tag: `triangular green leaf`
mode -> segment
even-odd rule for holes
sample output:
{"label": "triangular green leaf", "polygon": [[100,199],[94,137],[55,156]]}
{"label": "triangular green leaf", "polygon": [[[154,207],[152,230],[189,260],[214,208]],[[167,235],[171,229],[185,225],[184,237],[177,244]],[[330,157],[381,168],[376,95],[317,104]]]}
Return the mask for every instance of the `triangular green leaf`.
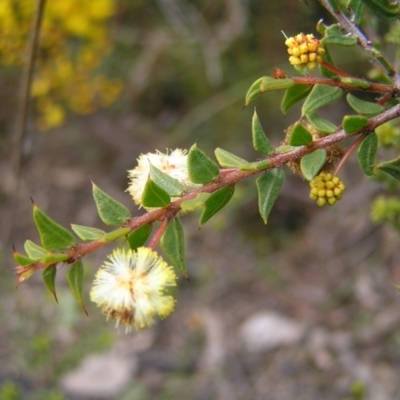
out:
{"label": "triangular green leaf", "polygon": [[53,295],[56,301],[57,303],[58,301],[55,288],[55,280],[57,272],[57,270],[56,266],[50,266],[46,268],[42,271],[42,276],[47,287]]}
{"label": "triangular green leaf", "polygon": [[197,209],[202,208],[204,207],[206,200],[210,197],[210,193],[199,193],[195,198],[183,201],[184,202],[180,203],[180,207],[183,212],[191,212]]}
{"label": "triangular green leaf", "polygon": [[275,90],[284,89],[288,88],[294,85],[293,79],[277,79],[270,77],[265,76],[258,79],[253,83],[246,94],[245,99],[245,107],[247,107],[250,102],[263,93],[267,91]]}
{"label": "triangular green leaf", "polygon": [[300,167],[303,177],[309,181],[311,181],[316,176],[325,162],[327,157],[325,149],[318,149],[302,157],[300,163]]}
{"label": "triangular green leaf", "polygon": [[262,127],[258,116],[255,109],[252,120],[252,134],[253,146],[255,150],[265,155],[268,155],[274,152],[274,148],[273,146],[265,134]]}
{"label": "triangular green leaf", "polygon": [[174,267],[176,267],[187,278],[186,266],[185,243],[184,232],[182,224],[178,218],[174,218],[170,220],[160,242],[162,248],[165,253]]}
{"label": "triangular green leaf", "polygon": [[133,231],[128,237],[128,241],[130,249],[135,250],[138,248],[143,246],[146,242],[150,235],[152,231],[153,227],[151,224],[146,224]]}
{"label": "triangular green leaf", "polygon": [[24,255],[20,253],[14,248],[13,255],[14,260],[18,266],[26,266],[34,263],[35,261]]}
{"label": "triangular green leaf", "polygon": [[297,123],[292,129],[290,133],[289,141],[289,145],[294,146],[301,146],[306,145],[306,146],[312,143],[313,139],[312,134],[307,130],[303,124],[299,123]]}
{"label": "triangular green leaf", "polygon": [[214,153],[220,165],[225,168],[238,168],[249,164],[249,162],[225,150],[220,148],[216,148]]}
{"label": "triangular green leaf", "polygon": [[367,115],[376,115],[384,111],[384,107],[378,104],[371,102],[366,101],[359,99],[350,93],[346,96],[346,99],[351,108],[355,111],[360,114]]}
{"label": "triangular green leaf", "polygon": [[375,167],[375,161],[378,145],[378,139],[375,132],[366,136],[364,140],[361,143],[358,148],[358,158],[359,164],[362,170],[365,174],[369,176],[373,175],[374,165]]}
{"label": "triangular green leaf", "polygon": [[188,167],[189,177],[192,182],[202,184],[208,183],[218,178],[219,174],[219,168],[217,164],[213,161],[202,151],[195,144],[190,148],[188,156]]}
{"label": "triangular green leaf", "polygon": [[400,156],[399,158],[386,162],[376,165],[376,167],[395,178],[395,179],[400,180]]}
{"label": "triangular green leaf", "polygon": [[75,224],[71,224],[71,228],[80,239],[84,241],[93,241],[98,239],[104,236],[105,232],[102,230],[97,228],[84,226]]}
{"label": "triangular green leaf", "polygon": [[159,186],[165,190],[170,196],[175,197],[181,196],[181,195],[184,190],[184,186],[177,180],[173,178],[169,175],[160,170],[154,166],[150,164],[150,176],[153,181]]}
{"label": "triangular green leaf", "polygon": [[227,186],[222,188],[211,194],[205,203],[205,207],[200,218],[200,225],[204,224],[214,215],[226,205],[232,197],[234,192],[234,186]]}
{"label": "triangular green leaf", "polygon": [[356,132],[360,129],[364,127],[368,124],[368,118],[364,116],[360,115],[345,115],[343,119],[342,124],[343,128],[347,134],[350,134]]}
{"label": "triangular green leaf", "polygon": [[66,275],[66,278],[71,290],[73,296],[77,302],[82,308],[86,314],[88,314],[84,302],[83,289],[83,285],[84,269],[82,261],[79,260],[71,266],[69,270]]}
{"label": "triangular green leaf", "polygon": [[145,207],[151,207],[149,208],[158,207],[167,207],[171,203],[171,199],[169,194],[163,189],[150,179],[148,179],[144,188],[142,196],[142,205]]}
{"label": "triangular green leaf", "polygon": [[260,92],[263,93],[267,91],[276,90],[286,89],[293,86],[295,82],[291,79],[285,78],[281,79],[277,79],[270,77],[264,77],[260,84]]}
{"label": "triangular green leaf", "polygon": [[312,87],[308,85],[294,85],[286,90],[281,103],[281,110],[283,114],[286,114],[289,109],[297,103],[303,99],[308,96],[308,95],[311,91]]}
{"label": "triangular green leaf", "polygon": [[331,44],[345,46],[353,46],[357,44],[357,38],[353,35],[345,33],[347,32],[342,32],[338,24],[335,24],[328,27],[325,31],[325,35],[321,42],[324,45]]}
{"label": "triangular green leaf", "polygon": [[129,211],[126,207],[110,196],[102,190],[96,185],[92,182],[93,189],[92,193],[96,204],[97,210],[101,220],[107,225],[121,225],[125,223],[131,216]]}
{"label": "triangular green leaf", "polygon": [[311,91],[307,98],[302,107],[302,116],[315,111],[319,109],[340,99],[343,92],[340,88],[316,84]]}
{"label": "triangular green leaf", "polygon": [[48,251],[61,250],[70,248],[76,244],[75,237],[66,229],[57,223],[40,210],[34,203],[33,206],[33,217],[40,236],[42,246]]}
{"label": "triangular green leaf", "polygon": [[48,251],[42,247],[39,246],[30,240],[29,239],[25,241],[24,245],[24,249],[29,258],[36,261],[41,259],[45,257],[48,253]]}
{"label": "triangular green leaf", "polygon": [[269,214],[279,194],[281,189],[284,182],[285,175],[283,169],[273,169],[264,174],[258,178],[256,182],[258,194],[258,199],[259,211],[262,218],[265,224],[267,224]]}
{"label": "triangular green leaf", "polygon": [[314,113],[310,113],[305,115],[307,116],[306,117],[309,122],[317,131],[322,133],[329,134],[336,132],[337,129],[336,125]]}

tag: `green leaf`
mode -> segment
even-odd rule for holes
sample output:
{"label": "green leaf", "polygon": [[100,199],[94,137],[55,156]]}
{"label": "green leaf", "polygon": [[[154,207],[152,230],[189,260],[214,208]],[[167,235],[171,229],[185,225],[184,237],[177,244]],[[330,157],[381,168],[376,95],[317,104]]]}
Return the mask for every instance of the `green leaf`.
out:
{"label": "green leaf", "polygon": [[360,25],[362,21],[364,13],[365,7],[364,3],[362,1],[358,0],[349,0],[347,4],[347,8],[351,10],[352,14],[352,20],[356,25]]}
{"label": "green leaf", "polygon": [[324,164],[326,160],[327,155],[325,149],[318,149],[302,157],[300,161],[300,167],[302,174],[306,180],[311,181],[317,175]]}
{"label": "green leaf", "polygon": [[358,161],[361,168],[364,173],[369,176],[373,175],[373,173],[378,145],[378,139],[376,133],[368,134],[358,147]]}
{"label": "green leaf", "polygon": [[384,111],[384,107],[378,104],[371,102],[366,101],[359,99],[350,93],[346,96],[346,99],[351,108],[355,111],[360,114],[367,115],[376,115]]}
{"label": "green leaf", "polygon": [[71,224],[71,228],[80,239],[84,241],[93,241],[98,239],[104,236],[105,232],[102,230],[97,228],[79,225],[75,224]]}
{"label": "green leaf", "polygon": [[313,87],[313,88],[307,98],[303,105],[302,110],[302,116],[315,111],[319,109],[340,99],[343,93],[341,89],[337,87],[326,86],[318,84]]}
{"label": "green leaf", "polygon": [[400,180],[400,157],[397,157],[399,158],[390,161],[381,163],[375,166],[377,168],[388,174],[398,180]]}
{"label": "green leaf", "polygon": [[253,146],[255,150],[265,155],[270,155],[275,151],[273,146],[265,134],[262,127],[258,115],[255,109],[252,120],[252,134]]}
{"label": "green leaf", "polygon": [[221,166],[225,168],[238,168],[242,166],[245,166],[249,164],[249,162],[225,150],[220,148],[216,148],[214,153],[216,158]]}
{"label": "green leaf", "polygon": [[250,87],[247,92],[245,98],[245,103],[244,107],[247,107],[250,102],[260,95],[261,95],[260,89],[260,85],[264,77],[260,77],[262,78],[257,79]]}
{"label": "green leaf", "polygon": [[347,134],[350,134],[356,132],[360,129],[364,127],[368,124],[368,118],[364,116],[360,115],[345,115],[343,119],[342,124],[343,128]]}
{"label": "green leaf", "polygon": [[25,241],[24,245],[24,249],[29,258],[36,261],[40,260],[45,257],[48,253],[48,251],[42,247],[39,246],[30,240],[29,239]]}
{"label": "green leaf", "polygon": [[308,96],[312,89],[312,87],[308,85],[294,85],[286,90],[281,103],[281,110],[283,114],[286,114],[289,109],[297,103],[303,99]]}
{"label": "green leaf", "polygon": [[399,9],[399,5],[397,1],[383,0],[361,0],[377,17],[383,20],[388,21],[396,21],[400,16]]}
{"label": "green leaf", "polygon": [[277,79],[270,77],[264,77],[260,84],[260,89],[261,93],[263,93],[267,91],[276,90],[286,89],[294,85],[294,81],[291,79]]}
{"label": "green leaf", "polygon": [[128,237],[128,241],[130,249],[135,250],[138,248],[143,246],[146,242],[150,235],[152,231],[153,227],[151,224],[146,224],[142,226],[133,231]]}
{"label": "green leaf", "polygon": [[331,134],[335,132],[336,132],[337,128],[336,125],[314,113],[310,113],[305,115],[310,124],[319,132],[327,134]]}
{"label": "green leaf", "polygon": [[258,178],[256,182],[258,194],[258,199],[259,211],[262,218],[265,224],[267,224],[269,214],[279,194],[283,184],[285,176],[284,171],[280,169],[272,169],[264,174]]}
{"label": "green leaf", "polygon": [[226,205],[232,197],[234,192],[234,186],[227,186],[222,188],[211,194],[209,198],[205,201],[205,207],[200,218],[200,225],[204,224],[214,215]]}
{"label": "green leaf", "polygon": [[167,207],[171,203],[171,199],[169,194],[163,189],[150,179],[148,179],[144,188],[142,196],[142,206],[151,208],[155,207]]}
{"label": "green leaf", "polygon": [[181,195],[184,190],[184,186],[177,180],[150,164],[150,176],[153,181],[159,186],[166,191],[169,195],[173,197],[177,197],[181,196]]}
{"label": "green leaf", "polygon": [[353,46],[357,44],[357,39],[354,35],[344,32],[342,33],[338,24],[334,24],[330,26],[325,30],[325,35],[321,42],[324,46],[329,44],[345,46]]}
{"label": "green leaf", "polygon": [[178,269],[186,277],[188,277],[186,270],[185,241],[184,236],[184,232],[182,224],[179,219],[175,217],[171,220],[169,222],[160,242],[162,248],[165,253],[174,267]]}
{"label": "green leaf", "polygon": [[50,266],[46,268],[42,271],[42,276],[47,287],[53,295],[57,303],[58,303],[58,301],[55,288],[55,280],[57,272],[57,270],[56,266]]}
{"label": "green leaf", "polygon": [[189,177],[192,182],[202,184],[208,183],[218,178],[219,174],[219,168],[217,164],[213,161],[202,151],[195,144],[190,148],[188,156],[188,167]]}
{"label": "green leaf", "polygon": [[68,254],[64,253],[48,253],[45,257],[41,259],[41,262],[45,264],[56,264],[60,262],[64,262],[68,260],[69,257]]}
{"label": "green leaf", "polygon": [[83,286],[84,268],[81,259],[71,266],[69,270],[66,275],[66,278],[71,290],[73,297],[82,308],[87,315],[88,315],[85,304],[84,305]]}
{"label": "green leaf", "polygon": [[20,253],[14,248],[13,251],[13,258],[17,265],[22,266],[26,266],[34,263],[35,261],[24,255]]}
{"label": "green leaf", "polygon": [[180,203],[180,207],[183,212],[191,212],[197,209],[202,208],[206,205],[205,204],[206,200],[210,197],[210,193],[199,193],[195,198],[183,201],[184,202]]}
{"label": "green leaf", "polygon": [[355,78],[349,77],[340,77],[341,82],[345,84],[347,84],[354,85],[363,89],[368,89],[370,86],[370,84],[364,80],[362,79]]}
{"label": "green leaf", "polygon": [[116,200],[110,196],[102,190],[96,185],[92,182],[93,189],[92,193],[95,201],[98,213],[102,221],[107,225],[123,225],[131,216],[129,210],[124,206]]}
{"label": "green leaf", "polygon": [[34,203],[33,206],[33,217],[40,236],[42,246],[47,250],[50,251],[68,249],[76,244],[76,240],[72,233],[57,223],[40,210]]}
{"label": "green leaf", "polygon": [[270,164],[270,160],[266,159],[268,160],[263,160],[249,163],[245,165],[240,166],[238,169],[241,171],[252,171],[266,169]]}
{"label": "green leaf", "polygon": [[303,124],[299,123],[297,123],[292,129],[290,133],[289,141],[289,145],[294,146],[301,146],[305,145],[306,146],[312,143],[313,142],[313,138],[311,133],[305,128]]}
{"label": "green leaf", "polygon": [[253,83],[246,94],[245,99],[245,107],[247,107],[250,102],[263,93],[267,91],[285,89],[290,87],[294,85],[293,79],[273,79],[275,78],[265,76],[258,79]]}

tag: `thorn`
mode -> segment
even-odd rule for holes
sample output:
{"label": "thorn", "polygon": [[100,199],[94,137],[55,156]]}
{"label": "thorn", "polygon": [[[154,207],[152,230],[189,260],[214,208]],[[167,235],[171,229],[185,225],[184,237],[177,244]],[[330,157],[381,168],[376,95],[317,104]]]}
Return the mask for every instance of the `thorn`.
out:
{"label": "thorn", "polygon": [[189,276],[187,272],[186,273],[185,271],[184,276],[189,283],[191,283]]}
{"label": "thorn", "polygon": [[30,198],[32,205],[35,205],[35,203],[32,197],[30,197]]}

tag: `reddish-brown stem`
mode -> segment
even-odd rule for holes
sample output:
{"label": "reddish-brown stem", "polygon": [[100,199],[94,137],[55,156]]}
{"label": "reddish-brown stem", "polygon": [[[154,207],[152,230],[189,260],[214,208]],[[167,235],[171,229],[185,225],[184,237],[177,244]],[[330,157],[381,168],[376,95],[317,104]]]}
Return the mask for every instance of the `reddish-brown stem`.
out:
{"label": "reddish-brown stem", "polygon": [[150,248],[153,250],[158,243],[168,224],[169,220],[168,218],[164,218],[161,224],[152,238],[148,246]]}
{"label": "reddish-brown stem", "polygon": [[346,77],[353,77],[353,76],[338,68],[324,60],[322,60],[321,65],[321,66],[339,76]]}
{"label": "reddish-brown stem", "polygon": [[354,143],[349,147],[337,166],[335,170],[334,175],[338,175],[341,169],[348,159],[358,146],[365,137],[365,135],[360,135]]}
{"label": "reddish-brown stem", "polygon": [[390,98],[400,96],[400,91],[391,85],[373,83],[365,80],[364,79],[365,83],[369,85],[366,89],[354,84],[342,82],[339,78],[333,79],[327,78],[323,78],[308,76],[303,77],[290,77],[290,79],[294,81],[295,84],[314,85],[319,84],[327,86],[333,86],[338,87],[345,91],[368,91],[390,96]]}

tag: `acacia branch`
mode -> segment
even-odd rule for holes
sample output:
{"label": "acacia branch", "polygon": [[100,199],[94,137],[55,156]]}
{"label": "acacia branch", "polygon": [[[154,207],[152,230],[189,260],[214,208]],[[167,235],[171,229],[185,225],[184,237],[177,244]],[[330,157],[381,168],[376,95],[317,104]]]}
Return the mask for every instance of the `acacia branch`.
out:
{"label": "acacia branch", "polygon": [[[300,146],[293,150],[283,153],[277,153],[273,154],[268,158],[269,164],[266,168],[249,171],[243,171],[233,168],[225,169],[221,169],[218,179],[192,191],[186,193],[179,199],[173,202],[167,207],[154,210],[140,216],[129,219],[122,228],[118,228],[120,232],[118,236],[115,231],[111,232],[102,238],[91,242],[78,244],[68,251],[68,258],[66,263],[73,263],[79,260],[88,254],[116,240],[117,238],[125,236],[130,232],[146,224],[151,224],[155,222],[168,220],[179,212],[181,203],[194,198],[201,193],[212,193],[226,186],[233,186],[239,182],[254,175],[265,172],[274,168],[281,168],[290,161],[294,161],[318,149],[323,149],[341,142],[350,137],[356,137],[360,135],[367,135],[372,132],[379,126],[393,119],[400,117],[400,104],[399,104],[370,119],[365,127],[354,133],[348,134],[341,128],[335,133],[316,140],[307,146]],[[55,263],[45,263],[37,262],[28,266],[17,268],[17,274],[20,274],[29,268],[42,269],[51,265],[55,266]],[[110,239],[106,239],[107,235]]]}

